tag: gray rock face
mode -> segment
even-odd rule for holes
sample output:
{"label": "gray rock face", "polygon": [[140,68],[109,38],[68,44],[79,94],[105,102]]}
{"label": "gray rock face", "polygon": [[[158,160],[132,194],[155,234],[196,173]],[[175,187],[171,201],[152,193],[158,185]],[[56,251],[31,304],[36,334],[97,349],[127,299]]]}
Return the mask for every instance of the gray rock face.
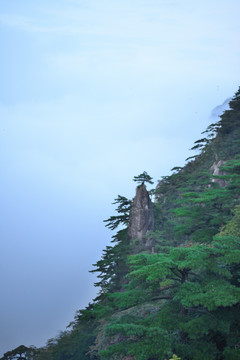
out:
{"label": "gray rock face", "polygon": [[146,250],[153,251],[154,241],[146,235],[148,231],[154,231],[154,220],[153,209],[151,201],[148,193],[144,184],[140,185],[142,186],[137,187],[136,191],[136,195],[134,199],[133,198],[133,203],[130,212],[130,217],[128,230],[128,234],[130,238],[130,243],[132,246],[134,254]]}
{"label": "gray rock face", "polygon": [[[222,160],[218,160],[220,161],[215,161],[213,165],[211,167],[211,171],[213,175],[226,175],[226,172],[220,170],[220,167],[226,162]],[[211,182],[216,183],[218,183],[220,187],[224,187],[227,186],[228,182],[227,181],[223,179],[219,179],[213,178],[211,181]]]}

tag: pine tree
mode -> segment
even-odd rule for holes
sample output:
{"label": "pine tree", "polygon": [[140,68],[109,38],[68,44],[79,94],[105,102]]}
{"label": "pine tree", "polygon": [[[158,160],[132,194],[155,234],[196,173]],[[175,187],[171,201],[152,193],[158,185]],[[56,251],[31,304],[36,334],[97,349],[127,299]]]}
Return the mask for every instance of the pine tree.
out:
{"label": "pine tree", "polygon": [[137,182],[141,185],[145,184],[143,183],[148,183],[153,184],[154,182],[153,183],[152,178],[145,170],[144,172],[137,176],[134,176],[133,181]]}

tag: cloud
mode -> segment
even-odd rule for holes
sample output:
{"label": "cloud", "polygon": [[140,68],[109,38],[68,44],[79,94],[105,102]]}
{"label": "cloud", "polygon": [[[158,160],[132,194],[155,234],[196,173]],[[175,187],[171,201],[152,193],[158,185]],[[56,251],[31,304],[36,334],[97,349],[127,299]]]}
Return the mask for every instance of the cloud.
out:
{"label": "cloud", "polygon": [[18,29],[30,32],[39,32],[46,33],[59,31],[60,29],[64,30],[64,28],[57,28],[59,29],[39,25],[35,24],[38,22],[34,18],[30,17],[23,16],[15,14],[0,14],[0,22],[5,25],[18,28]]}
{"label": "cloud", "polygon": [[[47,37],[46,45],[41,56],[45,61],[44,66],[61,78],[65,77],[91,79],[95,77],[101,81],[105,78],[115,80],[120,78],[137,77],[141,76],[156,83],[161,81],[165,83],[174,79],[181,82],[188,74],[202,74],[207,73],[214,78],[219,72],[226,73],[223,64],[231,60],[232,66],[237,67],[239,56],[236,51],[236,42],[240,31],[236,27],[236,15],[231,20],[231,25],[222,31],[222,24],[224,20],[224,9],[229,18],[229,5],[225,8],[223,4],[215,6],[216,0],[209,4],[207,13],[205,4],[193,6],[187,1],[175,4],[177,11],[173,12],[171,7],[167,6],[165,1],[160,3],[153,1],[149,4],[143,1],[138,7],[126,1],[113,3],[109,1],[100,2],[91,1],[87,4],[83,2],[68,2],[56,7],[51,3],[36,9],[32,8],[28,15],[19,13],[1,13],[0,20],[3,24],[29,32],[36,37],[52,35],[51,42]],[[228,54],[234,52],[235,56],[230,59]],[[216,58],[222,59],[216,62]]]}

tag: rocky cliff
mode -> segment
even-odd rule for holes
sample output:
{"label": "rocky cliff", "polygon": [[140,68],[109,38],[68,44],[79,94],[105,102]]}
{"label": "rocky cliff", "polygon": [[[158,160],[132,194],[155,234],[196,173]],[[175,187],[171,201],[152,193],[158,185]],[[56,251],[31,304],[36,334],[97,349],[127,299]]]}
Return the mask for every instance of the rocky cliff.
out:
{"label": "rocky cliff", "polygon": [[147,190],[145,184],[139,185],[136,190],[136,194],[133,200],[132,206],[130,212],[130,217],[129,221],[128,234],[130,238],[130,243],[135,254],[141,251],[153,251],[154,243],[153,239],[148,235],[148,231],[154,231],[154,219],[152,203]]}
{"label": "rocky cliff", "polygon": [[[227,162],[222,160],[217,161],[217,159],[212,166],[210,170],[214,176],[219,176],[226,175],[226,172],[221,170],[221,166],[222,166]],[[228,182],[226,180],[219,178],[214,178],[210,181],[213,183],[217,183],[220,187],[224,187],[228,185]]]}

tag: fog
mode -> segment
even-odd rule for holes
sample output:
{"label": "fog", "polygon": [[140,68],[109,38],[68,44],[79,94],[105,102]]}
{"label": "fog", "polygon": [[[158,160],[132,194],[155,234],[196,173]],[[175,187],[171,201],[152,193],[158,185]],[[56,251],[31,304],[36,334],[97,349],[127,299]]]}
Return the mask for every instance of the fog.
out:
{"label": "fog", "polygon": [[103,249],[110,243],[112,234],[104,225],[103,220],[114,214],[113,202],[118,194],[132,198],[135,192],[134,176],[146,171],[154,178],[155,184],[175,166],[183,166],[187,157],[194,155],[189,150],[207,127],[227,106],[228,100],[237,91],[239,84],[239,52],[236,46],[239,40],[239,1],[231,0],[227,3],[215,0],[191,2],[187,0],[163,1],[93,1],[78,0],[56,1],[2,0],[0,6],[1,48],[0,67],[1,83],[0,92],[1,206],[0,229],[1,234],[0,261],[1,301],[0,354],[23,344],[42,346],[72,321],[76,310],[83,308],[95,297],[98,290],[94,288],[95,275],[88,272],[100,258]]}

